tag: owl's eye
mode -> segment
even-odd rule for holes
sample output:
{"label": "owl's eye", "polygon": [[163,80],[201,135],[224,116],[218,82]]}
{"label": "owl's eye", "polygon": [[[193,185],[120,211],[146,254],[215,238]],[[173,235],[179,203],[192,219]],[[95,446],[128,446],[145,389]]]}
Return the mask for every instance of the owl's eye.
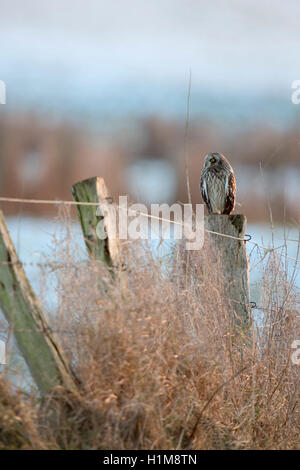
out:
{"label": "owl's eye", "polygon": [[215,163],[216,161],[215,157],[212,157],[210,160],[211,163]]}

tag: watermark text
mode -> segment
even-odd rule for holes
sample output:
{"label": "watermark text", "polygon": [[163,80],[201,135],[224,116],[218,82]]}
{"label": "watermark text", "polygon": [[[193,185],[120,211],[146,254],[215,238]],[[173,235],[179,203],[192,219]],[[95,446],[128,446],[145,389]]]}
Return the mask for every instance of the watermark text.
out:
{"label": "watermark text", "polygon": [[292,343],[291,348],[294,350],[291,356],[291,360],[294,365],[300,365],[300,340],[294,340]]}
{"label": "watermark text", "polygon": [[0,104],[6,104],[6,86],[4,82],[5,81],[0,80]]}
{"label": "watermark text", "polygon": [[[167,204],[152,204],[149,211],[148,207],[143,204],[133,204],[128,207],[128,200],[127,196],[120,196],[118,205],[114,205],[106,203],[99,204],[96,213],[100,220],[96,228],[97,237],[102,240],[107,238],[125,240],[152,240],[156,239],[161,240],[185,240],[185,246],[187,250],[199,250],[203,247],[204,239],[204,204],[197,204],[194,213],[191,204],[183,204],[175,203],[170,206]],[[109,218],[109,224],[105,223]]]}
{"label": "watermark text", "polygon": [[6,346],[4,341],[0,340],[0,365],[5,365],[6,363]]}
{"label": "watermark text", "polygon": [[294,80],[292,83],[291,88],[295,90],[292,94],[291,97],[291,99],[292,103],[298,105],[300,102],[300,80]]}

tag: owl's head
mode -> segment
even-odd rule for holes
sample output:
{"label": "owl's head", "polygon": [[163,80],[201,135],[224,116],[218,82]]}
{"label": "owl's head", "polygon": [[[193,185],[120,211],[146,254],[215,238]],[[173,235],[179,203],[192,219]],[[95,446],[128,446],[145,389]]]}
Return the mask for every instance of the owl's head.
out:
{"label": "owl's head", "polygon": [[216,152],[213,152],[206,155],[204,162],[204,168],[206,169],[212,167],[216,167],[220,168],[229,167],[230,169],[230,165],[228,161],[225,157],[225,156],[221,154]]}

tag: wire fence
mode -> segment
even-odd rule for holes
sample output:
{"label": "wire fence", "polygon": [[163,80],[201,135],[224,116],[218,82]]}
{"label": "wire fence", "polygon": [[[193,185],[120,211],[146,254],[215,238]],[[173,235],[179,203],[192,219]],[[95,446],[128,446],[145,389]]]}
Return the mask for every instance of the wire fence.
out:
{"label": "wire fence", "polygon": [[[0,339],[7,340],[10,336],[11,330],[15,333],[43,334],[48,335],[56,334],[59,336],[64,335],[64,337],[83,337],[91,335],[89,329],[76,328],[76,324],[72,329],[56,326],[38,327],[34,329],[23,328],[16,329],[11,325],[3,328],[0,322]],[[43,262],[39,261],[23,261],[18,259],[14,261],[9,260],[5,261],[0,261],[0,265],[17,265],[22,266],[55,269],[76,269],[80,266],[85,267],[96,265],[101,265],[101,261],[91,259],[75,261],[47,261]],[[288,255],[282,251],[287,241],[299,244],[299,240],[293,239],[284,239],[285,244],[277,247],[266,247],[252,240],[251,235],[246,235],[245,238],[241,238],[206,229],[204,229],[206,233],[212,234],[220,237],[232,239],[238,242],[248,243],[253,246],[253,250],[258,249],[263,251],[261,259],[255,267],[263,261],[266,256],[276,253],[283,258],[294,262],[296,266],[300,261],[299,259]],[[16,203],[23,204],[32,204],[55,205],[58,207],[65,206],[99,206],[101,202],[83,202],[60,200],[46,200],[19,198],[0,197],[0,202]],[[176,225],[177,224],[184,226],[185,223],[148,214],[141,211],[134,210],[129,207],[127,210],[129,215],[138,215],[149,219],[153,219]],[[250,302],[247,306],[252,310],[269,311],[269,309],[265,309],[261,306],[257,306],[255,302]],[[260,325],[256,323],[256,327],[261,329],[268,328],[272,328],[279,322],[272,322]],[[105,198],[102,203],[112,203],[112,198]],[[126,210],[123,206],[113,205],[120,210]]]}
{"label": "wire fence", "polygon": [[[22,198],[4,197],[0,197],[0,202],[20,203],[29,204],[42,204],[46,205],[69,206],[99,206],[103,203],[112,203],[113,199],[110,197],[105,198],[101,201],[97,202],[80,202],[68,200],[46,200]],[[286,245],[282,245],[278,247],[266,247],[253,241],[251,235],[244,235],[248,238],[241,238],[206,229],[204,229],[205,232],[225,238],[229,238],[238,241],[252,244],[255,247],[264,250],[264,254],[278,253],[278,250],[284,247]],[[168,219],[139,211],[114,204],[115,208],[122,210],[127,210],[128,215],[139,215],[147,218],[178,225],[185,226],[184,222]],[[32,265],[49,266],[53,263],[38,263],[32,262],[26,263],[20,261],[16,262],[0,262],[0,264],[13,264],[20,263],[24,265]],[[299,258],[292,257],[284,253],[280,252],[279,255],[287,260],[294,261],[296,264],[300,262]],[[284,242],[288,241],[300,244],[300,232],[299,235],[299,240],[291,239],[292,240],[285,239]]]}
{"label": "wire fence", "polygon": [[[39,333],[47,334],[68,335],[76,335],[89,336],[91,332],[89,324],[85,329],[82,328],[82,324],[78,324],[78,329],[76,326],[72,328],[67,329],[63,327],[59,328],[49,326],[41,328],[15,328],[10,325],[6,327],[0,327],[0,340],[7,340],[7,337],[12,330],[15,333],[30,333],[34,334]],[[285,322],[284,316],[283,318],[269,322],[263,323],[255,322],[255,328],[261,329],[266,328],[271,328],[277,325],[281,324]],[[250,304],[246,306],[252,309],[250,310],[257,310],[268,313],[273,312],[275,310],[271,307],[266,308],[262,306],[258,306],[255,302],[250,302]],[[295,320],[296,318],[300,319],[299,315],[295,315]]]}

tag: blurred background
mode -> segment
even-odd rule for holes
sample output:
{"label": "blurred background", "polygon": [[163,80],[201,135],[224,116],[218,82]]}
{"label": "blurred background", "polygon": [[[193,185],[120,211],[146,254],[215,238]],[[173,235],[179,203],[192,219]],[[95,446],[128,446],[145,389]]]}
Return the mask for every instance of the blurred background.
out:
{"label": "blurred background", "polygon": [[[209,2],[198,0],[119,0],[115,2],[100,0],[53,0],[49,2],[34,0],[0,0],[0,79],[6,83],[7,105],[0,105],[0,195],[7,196],[46,199],[70,199],[70,187],[75,181],[95,175],[104,176],[113,196],[128,193],[134,199],[145,203],[187,201],[184,165],[184,147],[189,77],[191,70],[190,121],[188,131],[188,154],[193,202],[201,202],[198,185],[205,154],[211,151],[223,152],[233,164],[237,176],[239,212],[245,213],[251,223],[269,221],[267,200],[269,196],[275,220],[281,224],[285,216],[287,221],[294,223],[298,220],[300,191],[299,136],[300,107],[291,102],[292,81],[300,78],[299,59],[300,34],[298,24],[300,5],[296,0],[285,3],[279,0],[213,0]],[[24,205],[21,214],[48,216],[57,210],[50,206]],[[7,214],[19,214],[20,205],[0,204]]]}
{"label": "blurred background", "polygon": [[[296,258],[300,213],[300,134],[300,106],[292,103],[292,82],[300,78],[300,33],[299,28],[300,4],[298,0],[226,0],[120,0],[116,1],[92,0],[0,0],[0,79],[6,83],[6,105],[0,104],[0,196],[43,199],[71,199],[70,189],[74,182],[96,175],[104,177],[112,196],[129,194],[132,200],[146,203],[187,201],[185,170],[185,148],[188,159],[193,203],[200,203],[199,181],[205,155],[212,151],[224,153],[233,165],[237,180],[237,212],[245,214],[249,222],[247,231],[255,242],[282,248],[284,238],[288,238],[288,255]],[[33,286],[49,311],[55,310],[57,303],[57,282],[50,271],[45,280],[38,263],[52,259],[62,226],[56,206],[47,205],[0,203],[15,245]],[[251,300],[258,301],[261,275],[256,267],[266,253],[262,250],[259,257],[255,251],[251,258]],[[79,225],[74,222],[75,239],[84,248]],[[188,134],[186,139],[187,109],[190,73],[191,80]],[[270,227],[270,207],[276,224],[275,236]],[[288,232],[284,232],[283,223],[289,224]],[[254,246],[248,244],[249,255]],[[300,275],[296,281],[300,287]]]}

